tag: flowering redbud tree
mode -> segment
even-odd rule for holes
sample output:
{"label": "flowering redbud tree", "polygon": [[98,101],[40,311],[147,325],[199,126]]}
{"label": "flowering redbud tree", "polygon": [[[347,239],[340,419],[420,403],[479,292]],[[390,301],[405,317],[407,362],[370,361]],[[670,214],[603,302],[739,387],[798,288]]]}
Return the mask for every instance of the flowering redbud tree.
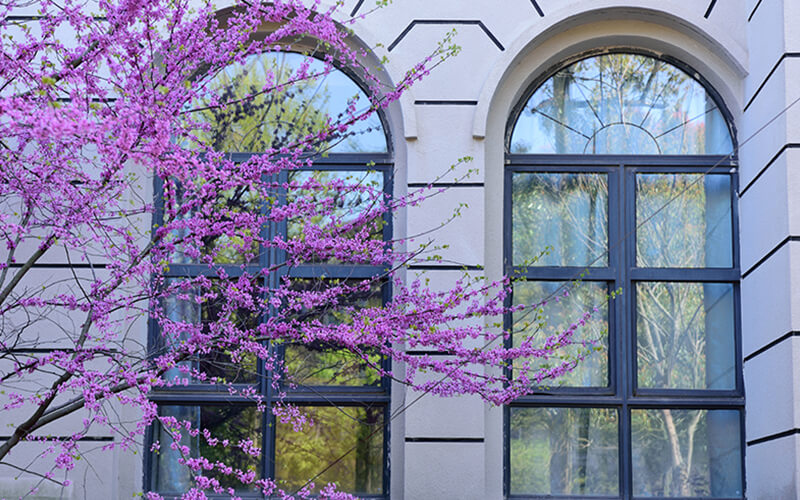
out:
{"label": "flowering redbud tree", "polygon": [[[23,19],[14,14],[33,7],[12,1],[0,4],[3,53],[0,63],[0,364],[2,418],[8,438],[0,444],[0,467],[68,486],[80,439],[104,429],[113,436],[102,448],[142,449],[150,455],[169,453],[189,474],[185,498],[203,498],[209,493],[235,496],[242,488],[268,495],[349,498],[332,484],[316,489],[311,483],[295,492],[231,457],[259,457],[261,442],[216,435],[196,420],[160,410],[157,395],[198,384],[241,399],[302,433],[314,420],[280,396],[306,362],[329,367],[344,360],[369,377],[400,382],[422,392],[444,396],[475,394],[498,406],[571,369],[581,356],[559,356],[590,313],[554,336],[524,338],[512,345],[501,321],[505,315],[531,310],[534,323],[541,304],[509,305],[509,279],[493,283],[463,279],[446,291],[432,291],[423,282],[402,280],[404,265],[426,255],[389,232],[393,215],[438,193],[430,189],[395,196],[370,164],[350,175],[313,166],[340,151],[370,150],[369,142],[381,125],[378,114],[454,50],[447,39],[392,87],[379,80],[368,53],[354,48],[335,13],[296,1],[242,2],[219,13],[208,3],[180,0],[40,1],[33,16]],[[363,82],[363,91],[342,99],[329,91],[342,67]],[[35,466],[13,462],[15,449],[29,440],[44,445]],[[370,276],[325,276],[325,268],[353,269],[370,268]],[[122,407],[135,409],[135,423],[114,417]],[[186,444],[186,436],[203,441],[204,456]],[[293,268],[321,269],[317,275],[292,276]],[[414,349],[450,356],[409,355]],[[392,290],[383,300],[374,300],[376,290]],[[352,377],[344,370],[328,377]]]}

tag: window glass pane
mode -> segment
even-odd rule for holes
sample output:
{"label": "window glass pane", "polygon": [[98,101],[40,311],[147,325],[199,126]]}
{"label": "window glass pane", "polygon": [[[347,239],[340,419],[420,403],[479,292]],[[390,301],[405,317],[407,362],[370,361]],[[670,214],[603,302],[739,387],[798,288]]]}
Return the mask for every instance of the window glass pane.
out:
{"label": "window glass pane", "polygon": [[605,266],[608,262],[607,250],[608,234],[608,195],[607,176],[602,174],[530,173],[517,173],[512,176],[512,249],[514,265],[551,266]]}
{"label": "window glass pane", "polygon": [[726,175],[680,174],[640,174],[636,176],[637,265],[643,267],[682,267],[686,268],[715,267],[732,267],[731,178]]}
{"label": "window glass pane", "polygon": [[[346,386],[379,385],[381,376],[372,367],[381,365],[380,355],[365,353],[368,361],[349,350],[342,350],[333,343],[319,341],[309,344],[285,344],[284,359],[289,382],[300,388],[312,386]],[[383,303],[380,283],[374,283],[368,291],[346,293],[337,306],[323,307],[313,310],[304,310],[301,314],[306,321],[318,321],[323,325],[334,325],[351,322],[351,308],[380,307]],[[340,282],[336,280],[315,280],[297,279],[292,282],[293,290],[318,290]],[[341,280],[341,282],[353,286],[362,280]]]}
{"label": "window glass pane", "polygon": [[[197,294],[196,287],[181,291],[182,298],[175,294],[160,299],[165,319],[176,326],[177,330],[173,333],[165,333],[165,330],[159,329],[158,345],[167,352],[177,350],[181,344],[187,341],[191,334],[190,329],[192,325],[199,325],[201,321],[201,306],[193,299]],[[179,362],[164,372],[164,380],[177,381],[188,377],[186,371],[191,369],[193,365],[191,360]],[[174,284],[177,280],[169,279],[165,281],[169,285]]]}
{"label": "window glass pane", "polygon": [[[157,424],[155,428],[155,437],[160,443],[159,451],[153,454],[153,484],[156,491],[181,493],[193,486],[191,471],[179,462],[182,456],[179,450],[175,450],[170,447],[174,436],[179,436],[180,445],[189,447],[191,458],[204,457],[213,463],[221,462],[227,466],[245,472],[255,472],[254,480],[261,477],[260,457],[252,455],[243,450],[239,443],[245,441],[254,447],[260,449],[262,441],[262,414],[255,407],[245,406],[165,406],[159,406],[159,415],[175,417],[179,422],[185,420],[190,421],[194,429],[209,429],[212,438],[229,440],[232,445],[225,447],[218,443],[214,447],[201,435],[192,437],[185,428],[171,431]],[[257,491],[256,486],[244,484],[234,475],[228,475],[216,470],[204,471],[204,475],[217,479],[222,487],[235,489],[241,491]]]}
{"label": "window glass pane", "polygon": [[549,154],[728,154],[732,152],[732,143],[726,122],[716,103],[699,82],[683,71],[663,61],[642,55],[617,53],[589,57],[564,68],[543,83],[528,100],[514,127],[510,145],[510,153]]}
{"label": "window glass pane", "polygon": [[637,315],[636,330],[638,374],[638,387],[649,388],[694,389],[735,389],[735,371],[733,285],[714,283],[658,283],[640,283],[636,284]]}
{"label": "window glass pane", "polygon": [[[203,323],[219,341],[219,347],[206,354],[200,356],[198,362],[200,371],[210,377],[216,377],[229,383],[249,384],[257,382],[258,378],[257,369],[257,356],[251,352],[238,353],[241,346],[237,343],[228,345],[223,340],[226,336],[225,328],[232,327],[247,333],[250,338],[255,332],[260,319],[258,314],[252,310],[243,308],[228,310],[227,299],[223,293],[204,302],[201,307]],[[232,358],[233,352],[237,354],[236,359]]]}
{"label": "window glass pane", "polygon": [[384,443],[384,406],[365,407],[300,407],[301,411],[308,415],[315,425],[300,432],[295,432],[290,423],[277,423],[275,446],[275,475],[280,487],[292,492],[304,486],[308,480],[321,473],[314,481],[316,487],[313,491],[317,492],[328,483],[335,482],[340,490],[358,495],[379,494],[383,493]]}
{"label": "window glass pane", "polygon": [[742,479],[740,437],[740,413],[734,410],[643,409],[631,411],[632,426],[633,490],[635,496],[678,497],[742,497]]}
{"label": "window glass pane", "polygon": [[[207,96],[193,103],[193,108],[199,110],[190,114],[192,119],[208,126],[208,130],[196,132],[198,140],[218,151],[235,152],[258,152],[291,145],[328,128],[328,123],[348,119],[346,112],[350,103],[355,101],[355,110],[364,110],[371,106],[367,96],[348,76],[336,69],[327,70],[321,61],[295,53],[279,52],[251,55],[239,64],[231,64],[206,81]],[[324,141],[316,140],[317,148],[332,153],[387,152],[386,138],[378,114],[374,113],[365,120],[355,121],[344,135],[330,137]],[[263,93],[264,86],[269,81],[281,89]],[[208,106],[216,95],[219,102],[230,103],[226,106]],[[309,61],[307,76],[301,78],[302,65]]]}
{"label": "window glass pane", "polygon": [[[334,171],[316,170],[314,171],[294,171],[289,173],[290,187],[288,191],[288,201],[292,203],[302,201],[305,208],[302,216],[288,220],[287,227],[288,238],[304,240],[309,229],[307,226],[327,227],[323,235],[339,234],[345,237],[365,228],[369,231],[369,238],[373,240],[383,240],[384,214],[377,211],[383,199],[383,173],[376,171]],[[344,232],[340,230],[341,225],[351,224],[357,221],[358,217],[372,210],[378,217],[372,222],[362,223]],[[334,257],[326,261],[329,263],[342,263],[341,259]],[[331,187],[332,182],[337,186]]]}
{"label": "window glass pane", "polygon": [[340,350],[338,346],[323,342],[300,345],[294,344],[286,346],[285,355],[285,362],[289,375],[289,382],[301,388],[315,386],[349,386],[378,385],[380,381],[380,374],[371,366],[380,366],[381,360],[380,356],[375,354],[367,355],[368,363],[361,357],[349,350]]}
{"label": "window glass pane", "polygon": [[582,496],[617,495],[619,486],[618,457],[618,415],[615,409],[587,408],[517,408],[510,408],[510,472],[511,476],[510,493],[524,495],[578,495]]}
{"label": "window glass pane", "polygon": [[[564,362],[577,361],[577,367],[554,380],[544,380],[543,385],[583,387],[607,387],[609,382],[608,369],[608,310],[607,287],[605,283],[582,282],[575,285],[563,282],[528,281],[514,284],[514,304],[529,304],[540,303],[549,297],[548,304],[538,310],[525,310],[513,314],[513,342],[515,347],[519,346],[523,338],[533,335],[537,338],[536,345],[544,346],[546,338],[560,333],[582,318],[583,314],[596,307],[600,310],[573,334],[574,345],[554,349],[549,359],[538,358],[532,361],[532,367],[544,369],[559,366]],[[514,366],[518,367],[523,361],[515,359]],[[568,296],[564,296],[564,290],[568,290]],[[585,359],[579,360],[584,355]]]}
{"label": "window glass pane", "polygon": [[[227,335],[225,328],[234,328],[238,330],[237,335],[255,331],[260,316],[250,309],[240,308],[229,310],[226,306],[228,302],[223,294],[212,295],[220,291],[214,286],[209,294],[205,294],[204,300],[199,303],[194,299],[199,293],[199,289],[195,288],[183,291],[178,295],[163,299],[164,314],[172,322],[186,323],[187,328],[182,329],[177,338],[161,339],[167,345],[178,346],[189,337],[192,325],[201,325],[204,334],[211,334],[216,347],[208,352],[191,355],[185,362],[181,362],[179,366],[191,366],[210,378],[216,378],[221,383],[252,384],[258,380],[257,365],[257,356],[251,352],[237,352],[240,344],[223,341]],[[187,374],[183,373],[177,367],[170,370],[164,375],[168,378],[180,379],[187,378]],[[200,382],[196,377],[191,377],[191,382]],[[231,356],[236,353],[235,360]]]}
{"label": "window glass pane", "polygon": [[[246,224],[240,224],[242,217],[250,214],[259,216],[263,203],[254,191],[241,187],[223,191],[217,194],[216,199],[210,204],[213,221],[201,219],[193,222],[207,225],[212,222],[216,225],[229,224],[225,230],[227,234],[214,237],[208,236],[196,241],[192,238],[191,231],[187,228],[176,229],[170,235],[177,247],[170,260],[175,264],[191,264],[212,262],[216,264],[253,264],[259,262],[259,234],[254,227],[259,225],[257,220],[251,220]],[[198,209],[185,212],[183,219],[188,220],[197,217]],[[177,205],[185,205],[184,193],[180,193],[177,200]]]}

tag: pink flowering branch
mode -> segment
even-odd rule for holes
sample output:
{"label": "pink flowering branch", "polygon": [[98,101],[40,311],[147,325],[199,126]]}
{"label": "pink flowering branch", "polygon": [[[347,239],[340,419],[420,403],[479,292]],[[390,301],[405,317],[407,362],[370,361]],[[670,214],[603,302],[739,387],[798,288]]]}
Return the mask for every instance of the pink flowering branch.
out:
{"label": "pink flowering branch", "polygon": [[[172,442],[155,441],[148,452],[175,451],[193,479],[183,498],[205,498],[208,492],[236,497],[229,480],[281,497],[353,498],[330,484],[316,489],[310,481],[297,492],[283,491],[273,479],[260,477],[252,470],[199,455],[180,441],[187,435],[212,448],[226,447],[253,457],[262,452],[251,440],[224,440],[194,422],[162,415],[150,396],[191,384],[215,385],[300,432],[314,421],[280,397],[286,385],[301,383],[272,347],[319,346],[347,353],[378,377],[389,377],[422,392],[444,396],[474,394],[493,404],[504,404],[573,369],[584,354],[561,361],[560,355],[595,313],[591,310],[562,331],[543,339],[529,336],[511,348],[501,318],[546,304],[508,305],[511,279],[487,283],[462,280],[443,292],[400,279],[404,268],[431,248],[401,251],[417,234],[387,240],[384,229],[394,213],[420,204],[441,192],[431,186],[396,197],[374,178],[390,174],[378,168],[343,177],[314,171],[314,160],[373,133],[375,116],[457,50],[449,37],[392,86],[378,79],[363,50],[350,48],[347,31],[333,21],[337,6],[324,13],[299,1],[242,2],[220,15],[208,1],[193,10],[188,0],[101,0],[93,13],[79,0],[41,1],[37,28],[8,20],[17,3],[3,3],[0,34],[13,40],[0,59],[0,247],[0,382],[6,390],[0,409],[12,424],[11,437],[0,446],[0,464],[12,466],[13,450],[24,442],[44,443],[51,470],[42,476],[74,470],[79,439],[102,428],[116,436],[105,448],[139,448],[148,427],[160,426]],[[278,399],[266,402],[263,394],[202,368],[211,359],[225,370],[256,359],[269,379]],[[328,114],[320,88],[345,67],[361,79],[366,90]],[[369,279],[287,279],[291,271],[306,265],[367,266],[378,271]],[[45,427],[78,414],[80,424],[66,436],[49,438]],[[118,406],[130,406],[141,417],[132,429],[108,416]],[[386,304],[368,304],[371,293],[391,283],[393,296]],[[148,320],[157,326],[157,342],[149,347],[142,333]],[[409,355],[414,349],[446,353],[447,357]],[[191,266],[190,276],[175,276],[173,266]],[[262,265],[264,253],[284,255]],[[538,361],[560,359],[545,370]]]}

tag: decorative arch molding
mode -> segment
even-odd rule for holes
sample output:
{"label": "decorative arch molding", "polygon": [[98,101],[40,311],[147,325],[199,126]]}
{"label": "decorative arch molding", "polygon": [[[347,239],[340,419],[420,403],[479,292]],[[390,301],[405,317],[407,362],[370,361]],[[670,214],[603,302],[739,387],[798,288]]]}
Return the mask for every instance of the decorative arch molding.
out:
{"label": "decorative arch molding", "polygon": [[600,48],[637,48],[668,55],[682,61],[700,73],[716,89],[737,120],[743,103],[742,82],[747,73],[748,61],[747,52],[729,35],[702,17],[702,12],[695,12],[674,1],[662,1],[665,7],[654,7],[655,2],[644,0],[625,2],[629,5],[621,8],[618,1],[604,0],[592,3],[593,9],[575,14],[574,5],[548,14],[544,19],[526,30],[500,54],[483,85],[473,117],[473,137],[481,139],[492,133],[494,125],[493,117],[501,117],[500,134],[511,109],[534,80],[544,72],[563,61],[579,54]]}
{"label": "decorative arch molding", "polygon": [[[386,40],[374,31],[367,19],[356,18],[351,25],[347,23],[354,15],[358,14],[363,2],[359,0],[352,9],[345,7],[339,7],[333,18],[340,25],[351,31],[350,39],[354,47],[366,49],[370,59],[369,63],[378,70],[376,74],[383,83],[392,86],[394,82],[404,78],[406,68],[399,67],[391,58],[383,65],[374,52],[374,48],[386,44]],[[395,154],[401,153],[404,149],[399,142],[399,138],[412,139],[417,139],[417,125],[415,100],[412,88],[404,91],[400,98],[388,108],[386,119],[389,125],[389,133],[392,138]],[[326,12],[338,5],[339,0],[321,0],[319,4],[319,11]]]}

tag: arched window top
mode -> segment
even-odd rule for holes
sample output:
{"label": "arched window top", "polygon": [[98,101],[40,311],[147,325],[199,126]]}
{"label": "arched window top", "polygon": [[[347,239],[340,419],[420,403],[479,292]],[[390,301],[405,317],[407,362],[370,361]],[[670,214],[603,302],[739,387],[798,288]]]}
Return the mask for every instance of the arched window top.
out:
{"label": "arched window top", "polygon": [[[334,123],[346,120],[348,107],[352,105],[356,111],[366,109],[370,104],[368,97],[359,85],[341,70],[328,67],[321,61],[294,52],[272,52],[248,56],[242,63],[231,64],[211,77],[205,85],[209,102],[214,95],[221,102],[233,103],[223,108],[211,107],[194,113],[192,118],[210,125],[200,138],[218,151],[233,152],[258,152],[291,144],[325,128],[328,122]],[[386,133],[377,112],[365,119],[354,122],[344,134],[329,138],[316,146],[321,152],[336,153],[384,153],[388,151]],[[263,92],[265,85],[277,87],[279,91]]]}
{"label": "arched window top", "polygon": [[604,53],[579,60],[561,69],[541,83],[530,96],[513,124],[508,152],[520,154],[637,154],[660,155],[712,155],[733,153],[733,143],[728,125],[717,101],[699,81],[681,69],[661,59],[636,53]]}

